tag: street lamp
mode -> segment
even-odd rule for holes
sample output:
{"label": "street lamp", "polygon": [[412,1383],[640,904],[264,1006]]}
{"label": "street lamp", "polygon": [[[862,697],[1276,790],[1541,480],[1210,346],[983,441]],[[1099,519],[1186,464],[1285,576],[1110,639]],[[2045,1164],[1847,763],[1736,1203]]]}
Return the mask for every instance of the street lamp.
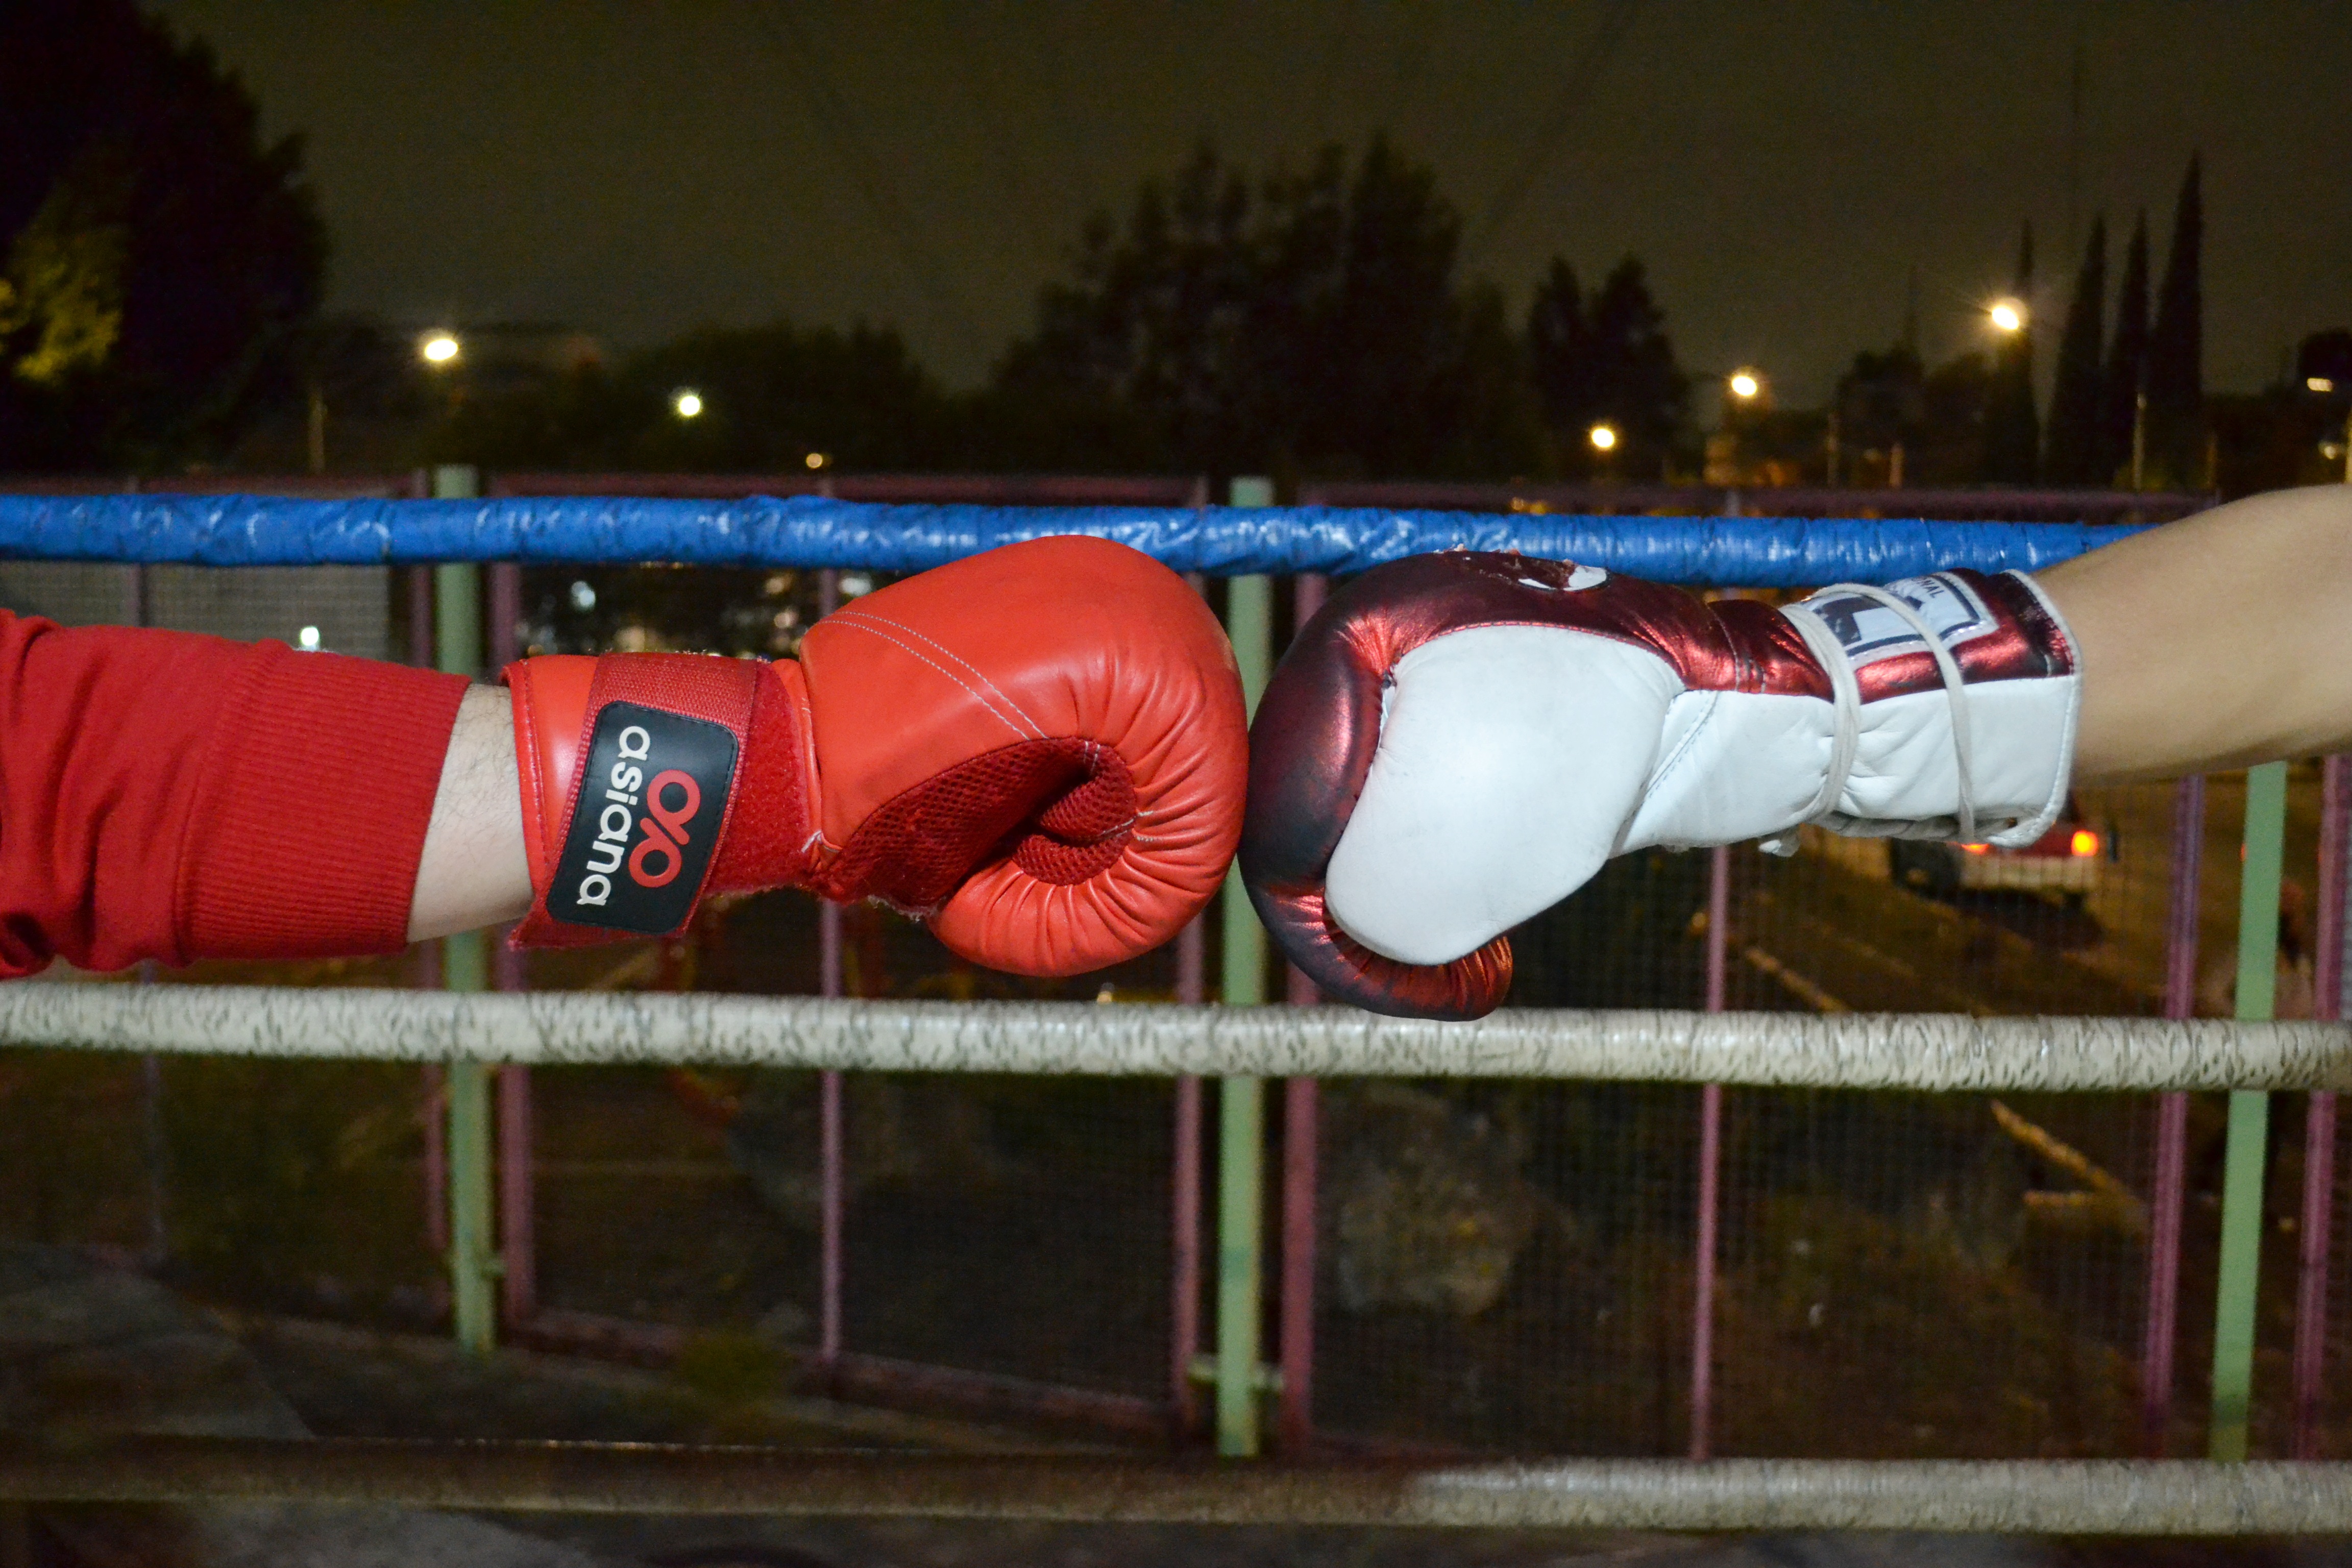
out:
{"label": "street lamp", "polygon": [[690,388],[680,388],[672,395],[671,406],[676,416],[683,420],[691,420],[704,413],[704,400],[698,392]]}
{"label": "street lamp", "polygon": [[1987,312],[1990,323],[1994,329],[2004,334],[2013,334],[2022,330],[2026,324],[2028,318],[2025,305],[2012,299],[2003,299],[1991,303]]}
{"label": "street lamp", "polygon": [[1612,426],[1605,422],[1593,424],[1588,432],[1588,438],[1591,445],[1597,452],[1605,453],[1612,451],[1619,444],[1619,434]]}
{"label": "street lamp", "polygon": [[1727,388],[1734,397],[1744,404],[1759,397],[1764,388],[1760,374],[1751,369],[1743,368],[1734,372],[1727,380]]}
{"label": "street lamp", "polygon": [[807,468],[814,471],[824,468],[829,461],[828,454],[818,451],[810,451],[805,455],[804,462]]}
{"label": "street lamp", "polygon": [[420,340],[418,350],[421,358],[432,366],[446,366],[460,357],[461,344],[455,335],[446,331],[437,331],[429,333]]}

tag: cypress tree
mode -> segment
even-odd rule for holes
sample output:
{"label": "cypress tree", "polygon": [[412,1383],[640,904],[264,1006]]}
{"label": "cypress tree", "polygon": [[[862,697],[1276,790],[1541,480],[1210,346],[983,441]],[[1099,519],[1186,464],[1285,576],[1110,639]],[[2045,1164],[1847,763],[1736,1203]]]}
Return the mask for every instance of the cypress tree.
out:
{"label": "cypress tree", "polygon": [[2071,485],[2103,484],[2108,479],[2101,463],[2102,323],[2105,308],[2105,237],[2103,216],[2094,220],[2066,317],[2059,350],[2043,452],[2043,472],[2053,482]]}
{"label": "cypress tree", "polygon": [[2148,449],[2151,469],[2175,489],[2203,483],[2204,428],[2201,370],[2201,202],[2200,157],[2192,155],[2180,190],[2168,260],[2148,344],[2147,372]]}
{"label": "cypress tree", "polygon": [[2128,483],[2138,398],[2144,389],[2148,341],[2148,249],[2145,210],[2138,215],[2127,249],[2100,395],[2098,473],[2101,483]]}
{"label": "cypress tree", "polygon": [[1562,258],[1555,256],[1531,302],[1526,332],[1530,366],[1547,423],[1555,433],[1562,458],[1572,466],[1581,463],[1585,429],[1596,414],[1598,403],[1591,342],[1582,293],[1570,266]]}
{"label": "cypress tree", "polygon": [[[1997,482],[2029,484],[2036,477],[2039,428],[2032,381],[2032,318],[2029,309],[2024,322],[1996,348],[1985,417],[1985,478]],[[2032,240],[2030,223],[2023,226],[2012,293],[2021,306],[2031,299],[2033,265]]]}

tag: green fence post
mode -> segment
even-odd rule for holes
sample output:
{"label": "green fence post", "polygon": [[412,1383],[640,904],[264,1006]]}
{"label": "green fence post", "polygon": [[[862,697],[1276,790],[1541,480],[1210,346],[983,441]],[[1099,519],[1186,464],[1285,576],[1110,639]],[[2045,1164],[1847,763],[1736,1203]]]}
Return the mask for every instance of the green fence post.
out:
{"label": "green fence post", "polygon": [[[1216,1447],[1221,1456],[1246,1457],[1258,1452],[1263,1185],[1263,1081],[1255,1077],[1227,1077],[1221,1081],[1218,1191],[1219,1271],[1215,1371]],[[1229,870],[1222,904],[1222,1001],[1229,1006],[1264,1004],[1265,936],[1235,869]],[[1252,713],[1271,673],[1272,581],[1262,574],[1229,580],[1227,629],[1234,649],[1248,707]],[[1274,499],[1271,479],[1244,477],[1232,481],[1229,501],[1237,508],[1271,506]]]}
{"label": "green fence post", "polygon": [[[2263,1091],[2239,1090],[2230,1097],[2215,1329],[2210,1457],[2216,1461],[2242,1461],[2247,1458],[2261,1246],[2268,1100]],[[2235,1009],[2239,1020],[2262,1021],[2273,1018],[2288,764],[2275,762],[2250,769],[2247,775]]]}
{"label": "green fence post", "polygon": [[[455,1060],[446,1066],[450,1270],[454,1329],[458,1343],[471,1354],[487,1354],[495,1345],[496,1320],[493,1191],[488,1066],[477,1060]],[[475,563],[437,564],[435,580],[436,664],[443,672],[476,678],[483,661],[480,568]],[[476,993],[488,990],[488,953],[485,933],[474,931],[444,938],[444,985],[448,991]],[[478,472],[469,466],[446,465],[432,470],[432,489],[435,499],[469,499],[478,494]]]}

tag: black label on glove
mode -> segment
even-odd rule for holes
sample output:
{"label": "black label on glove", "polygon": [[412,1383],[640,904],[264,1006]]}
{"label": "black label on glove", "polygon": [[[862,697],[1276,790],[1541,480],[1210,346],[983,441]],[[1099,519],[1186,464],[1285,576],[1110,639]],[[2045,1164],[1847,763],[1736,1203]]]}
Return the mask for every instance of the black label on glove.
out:
{"label": "black label on glove", "polygon": [[572,819],[547,897],[548,913],[557,921],[644,934],[666,934],[679,929],[690,912],[715,848],[738,757],[737,740],[723,725],[630,703],[614,701],[601,710],[590,744]]}

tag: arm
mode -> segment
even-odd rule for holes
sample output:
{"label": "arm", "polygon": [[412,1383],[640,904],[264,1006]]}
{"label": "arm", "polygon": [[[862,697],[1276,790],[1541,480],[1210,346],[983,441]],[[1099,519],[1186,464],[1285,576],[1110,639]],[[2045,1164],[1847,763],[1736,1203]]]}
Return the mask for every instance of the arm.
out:
{"label": "arm", "polygon": [[525,852],[509,693],[503,688],[476,686],[467,689],[450,737],[416,870],[407,927],[408,940],[418,941],[514,920],[530,908],[532,891]]}
{"label": "arm", "polygon": [[1127,960],[1172,936],[1220,887],[1239,828],[1246,724],[1230,647],[1196,592],[1145,555],[1107,542],[1063,537],[1008,546],[892,584],[812,631],[798,660],[775,663],[672,654],[529,658],[508,668],[506,689],[390,664],[151,629],[63,628],[0,613],[0,978],[37,972],[56,957],[101,971],[142,961],[357,955],[522,916],[519,942],[564,945],[683,931],[702,895],[793,887],[844,902],[876,898],[929,920],[946,946],[978,962],[1037,975],[1081,973]]}
{"label": "arm", "polygon": [[[176,965],[205,957],[306,957],[397,951],[406,938],[414,884],[465,682],[399,666],[173,632],[104,627],[73,629],[0,614],[0,976],[35,973],[59,956],[80,967],[110,971],[148,958]],[[481,853],[479,833],[450,839]]]}
{"label": "arm", "polygon": [[2261,494],[2128,539],[2052,569],[2036,577],[2063,614],[2080,651],[2084,686],[2075,762],[2076,781],[2091,784],[2166,777],[2352,748],[2352,485]]}

